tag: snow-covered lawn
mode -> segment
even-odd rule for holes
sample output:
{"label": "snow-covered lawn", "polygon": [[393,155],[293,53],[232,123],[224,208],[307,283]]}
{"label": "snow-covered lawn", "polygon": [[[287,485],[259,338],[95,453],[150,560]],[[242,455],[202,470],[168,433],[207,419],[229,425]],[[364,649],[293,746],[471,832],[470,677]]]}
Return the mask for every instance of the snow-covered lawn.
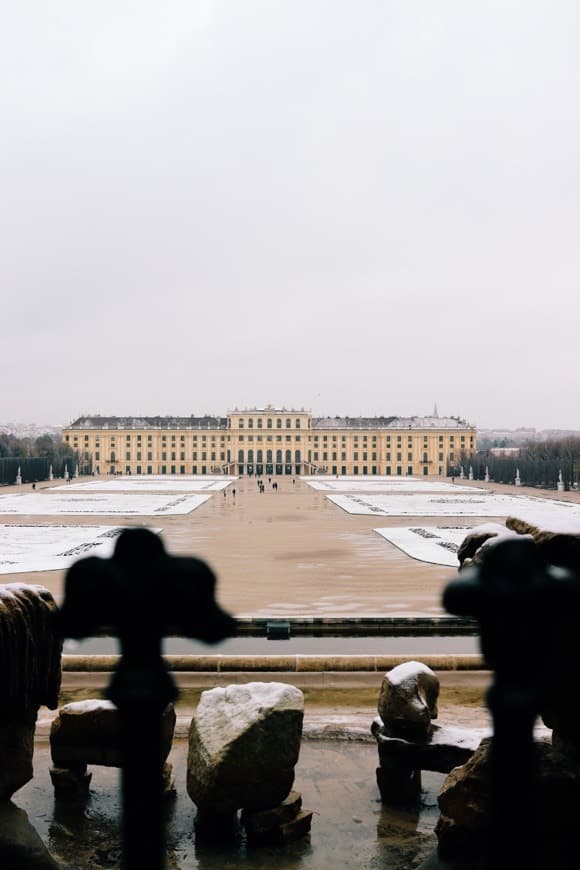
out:
{"label": "snow-covered lawn", "polygon": [[108,479],[90,480],[51,487],[49,491],[86,492],[201,492],[213,492],[223,490],[238,478],[232,477],[225,477],[152,475],[127,475]]}
{"label": "snow-covered lawn", "polygon": [[87,514],[134,516],[159,515],[176,515],[189,513],[209,499],[210,495],[160,495],[144,493],[134,494],[108,494],[80,495],[68,492],[58,494],[28,493],[0,496],[0,514],[9,514],[43,516]]}
{"label": "snow-covered lawn", "polygon": [[[0,525],[0,574],[56,570],[66,569],[79,558],[89,556],[111,557],[117,537],[122,529],[118,527],[96,526],[66,526]],[[162,529],[151,529],[159,534]]]}
{"label": "snow-covered lawn", "polygon": [[498,517],[514,516],[542,524],[562,518],[580,518],[580,505],[547,499],[493,494],[481,495],[463,494],[458,490],[454,495],[393,494],[377,495],[328,495],[328,499],[349,513],[365,515],[404,516],[490,516]]}
{"label": "snow-covered lawn", "polygon": [[457,568],[459,564],[456,553],[465,536],[469,533],[470,528],[446,527],[387,527],[374,530],[388,541],[413,558],[422,561]]}
{"label": "snow-covered lawn", "polygon": [[472,493],[477,492],[482,493],[486,491],[482,488],[473,486],[458,486],[444,481],[426,480],[420,478],[402,477],[360,477],[356,476],[349,478],[331,479],[301,478],[314,489],[329,492],[347,493],[416,492],[420,493],[429,492],[452,492],[460,494],[464,492]]}

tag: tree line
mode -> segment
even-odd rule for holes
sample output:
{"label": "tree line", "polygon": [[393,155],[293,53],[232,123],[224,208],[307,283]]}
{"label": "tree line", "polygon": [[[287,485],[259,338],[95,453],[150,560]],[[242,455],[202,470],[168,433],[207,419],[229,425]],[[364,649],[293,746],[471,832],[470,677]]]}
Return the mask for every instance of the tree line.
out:
{"label": "tree line", "polygon": [[563,439],[537,442],[530,441],[521,446],[518,452],[507,457],[497,456],[487,450],[480,450],[471,456],[466,453],[461,454],[459,466],[449,468],[448,473],[458,475],[462,466],[467,477],[470,464],[475,479],[483,480],[487,469],[491,481],[499,483],[514,483],[518,470],[522,485],[551,489],[556,489],[561,474],[565,489],[576,488],[580,482],[580,437],[568,437]]}
{"label": "tree line", "polygon": [[47,433],[34,438],[21,438],[12,434],[0,433],[0,484],[11,484],[15,483],[19,467],[23,482],[34,482],[48,479],[51,465],[54,477],[63,477],[67,466],[72,477],[75,466],[78,461],[78,452],[74,451],[60,436],[55,436]]}

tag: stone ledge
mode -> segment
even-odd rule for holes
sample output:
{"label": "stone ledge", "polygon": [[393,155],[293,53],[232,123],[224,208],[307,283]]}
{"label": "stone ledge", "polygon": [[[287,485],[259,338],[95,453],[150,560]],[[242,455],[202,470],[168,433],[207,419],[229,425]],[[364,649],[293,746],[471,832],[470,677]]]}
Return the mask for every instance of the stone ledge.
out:
{"label": "stone ledge", "polygon": [[[218,673],[264,671],[293,673],[308,672],[337,672],[344,671],[381,673],[409,660],[419,660],[436,671],[486,670],[485,665],[479,654],[447,655],[422,655],[409,653],[408,655],[254,655],[217,655],[213,656],[177,655],[163,656],[170,670],[178,672]],[[62,660],[63,672],[110,672],[118,665],[119,655],[63,655]]]}

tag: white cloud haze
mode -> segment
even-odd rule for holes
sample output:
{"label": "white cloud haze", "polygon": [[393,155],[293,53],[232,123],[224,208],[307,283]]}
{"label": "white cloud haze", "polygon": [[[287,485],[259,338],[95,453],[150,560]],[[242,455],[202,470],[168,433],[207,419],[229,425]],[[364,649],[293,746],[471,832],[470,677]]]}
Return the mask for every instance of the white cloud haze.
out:
{"label": "white cloud haze", "polygon": [[485,3],[370,0],[230,0],[226,2],[21,2],[5,7],[0,35],[0,146],[1,330],[0,361],[4,373],[0,418],[66,423],[83,412],[109,414],[200,413],[268,403],[310,407],[315,414],[428,414],[436,400],[442,414],[459,414],[480,425],[580,428],[577,353],[580,199],[579,5],[573,1],[489,0]]}

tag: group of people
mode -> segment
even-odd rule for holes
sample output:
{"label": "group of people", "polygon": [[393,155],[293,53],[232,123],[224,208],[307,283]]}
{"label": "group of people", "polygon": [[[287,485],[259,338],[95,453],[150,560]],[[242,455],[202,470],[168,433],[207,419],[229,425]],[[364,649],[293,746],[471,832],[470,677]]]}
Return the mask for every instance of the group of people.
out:
{"label": "group of people", "polygon": [[[264,481],[259,477],[257,480],[258,489],[260,493],[265,493],[265,485]],[[271,484],[273,490],[277,491],[278,487],[278,484],[275,480],[272,484],[272,479],[270,476],[268,479],[268,483]]]}
{"label": "group of people", "polygon": [[[265,493],[265,481],[261,478],[257,478],[258,489],[260,493]],[[278,491],[278,481],[272,481],[272,477],[268,477],[268,484],[270,484],[273,491]],[[230,491],[232,495],[233,499],[235,499],[236,493],[236,489],[232,488]],[[226,486],[223,491],[224,497],[225,498],[227,497],[228,489]],[[295,484],[295,480],[293,480],[293,484]]]}

